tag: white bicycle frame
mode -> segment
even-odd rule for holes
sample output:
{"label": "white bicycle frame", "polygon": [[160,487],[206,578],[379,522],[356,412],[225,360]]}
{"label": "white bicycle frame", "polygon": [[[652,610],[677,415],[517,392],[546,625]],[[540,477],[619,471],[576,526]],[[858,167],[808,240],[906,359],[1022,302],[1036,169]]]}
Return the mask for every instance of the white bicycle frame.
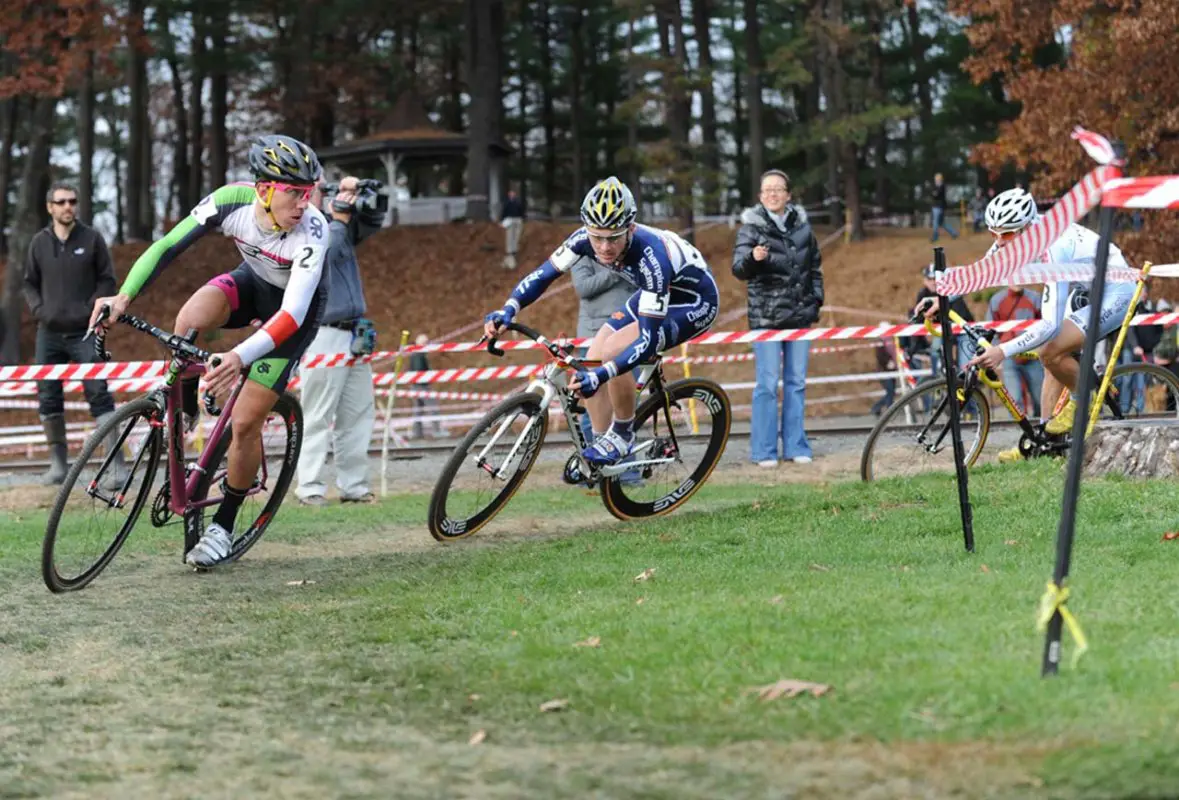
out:
{"label": "white bicycle frame", "polygon": [[[566,385],[565,371],[554,362],[546,364],[540,376],[533,378],[525,389],[525,393],[540,394],[540,409],[548,409],[559,395],[567,424],[576,446],[576,453],[585,474],[593,475],[595,471],[581,456],[581,452],[588,444],[572,410],[575,405]],[[505,418],[488,442],[474,458],[476,465],[481,469],[488,471],[498,480],[506,480],[504,470],[524,445],[536,424],[541,424],[542,416],[532,416],[499,467],[492,473],[486,466],[486,454],[495,446],[514,421],[514,417]],[[671,463],[675,458],[659,458],[640,461],[628,460],[618,464],[606,466],[596,470],[597,475],[608,478],[643,467]],[[650,365],[642,367],[636,378],[638,387],[644,386],[654,368]],[[655,440],[651,439],[640,443],[632,450],[630,457],[643,452],[654,446]]]}

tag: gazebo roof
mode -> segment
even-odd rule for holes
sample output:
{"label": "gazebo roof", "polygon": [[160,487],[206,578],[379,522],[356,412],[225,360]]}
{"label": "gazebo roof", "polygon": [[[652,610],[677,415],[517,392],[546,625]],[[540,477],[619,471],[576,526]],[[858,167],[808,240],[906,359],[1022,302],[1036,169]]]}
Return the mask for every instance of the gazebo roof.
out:
{"label": "gazebo roof", "polygon": [[[416,91],[409,89],[401,94],[382,122],[377,131],[367,136],[316,150],[320,160],[326,163],[344,164],[368,161],[386,154],[424,160],[438,159],[443,160],[465,157],[468,149],[468,137],[464,134],[442,129],[430,120],[425,110],[425,105]],[[508,156],[513,150],[502,141],[494,141],[490,146],[492,153]]]}

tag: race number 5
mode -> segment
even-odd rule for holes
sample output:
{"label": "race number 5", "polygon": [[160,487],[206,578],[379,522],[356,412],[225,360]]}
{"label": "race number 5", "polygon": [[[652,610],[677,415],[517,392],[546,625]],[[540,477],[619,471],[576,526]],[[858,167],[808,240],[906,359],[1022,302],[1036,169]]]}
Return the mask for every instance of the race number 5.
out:
{"label": "race number 5", "polygon": [[641,291],[638,304],[638,313],[645,316],[658,317],[662,317],[666,316],[668,308],[668,295],[647,291]]}

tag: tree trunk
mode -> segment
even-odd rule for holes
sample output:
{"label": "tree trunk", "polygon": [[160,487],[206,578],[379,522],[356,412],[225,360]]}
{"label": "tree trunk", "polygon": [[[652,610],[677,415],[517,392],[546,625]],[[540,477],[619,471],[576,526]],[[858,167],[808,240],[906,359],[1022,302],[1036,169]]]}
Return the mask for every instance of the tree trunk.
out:
{"label": "tree trunk", "polygon": [[[738,197],[738,206],[744,206],[748,201],[749,188],[752,182],[748,174],[748,161],[745,154],[747,128],[743,111],[743,87],[747,81],[747,76],[742,72],[739,60],[733,59],[733,123],[731,131],[735,147],[735,169],[737,177]],[[730,39],[735,41],[737,14],[735,4],[730,13]]]}
{"label": "tree trunk", "polygon": [[[462,98],[463,89],[462,74],[462,51],[456,31],[452,31],[447,40],[448,90],[449,97],[448,112],[450,130],[462,134],[464,130]],[[456,160],[451,162],[448,192],[450,196],[459,197],[465,194],[464,170],[461,161]]]}
{"label": "tree trunk", "polygon": [[[188,160],[189,138],[188,134],[189,116],[185,100],[182,76],[174,51],[168,54],[166,61],[169,68],[173,97],[173,120],[175,127],[172,158],[173,164],[172,186],[169,203],[165,207],[167,213],[177,220],[192,207],[188,190],[188,182],[190,173]],[[178,208],[173,211],[171,197],[175,197]]]}
{"label": "tree trunk", "polygon": [[764,66],[760,41],[760,25],[756,0],[744,0],[745,32],[744,36],[747,64],[746,86],[749,139],[749,155],[750,183],[753,197],[757,197],[760,191],[759,180],[765,168],[762,98],[762,70]]}
{"label": "tree trunk", "polygon": [[125,243],[124,186],[122,163],[125,152],[123,146],[125,140],[120,110],[113,95],[113,91],[108,91],[105,96],[105,102],[101,105],[103,117],[109,131],[113,170],[115,199],[114,208],[116,227],[115,243],[121,244]]}
{"label": "tree trunk", "polygon": [[[860,241],[864,237],[859,178],[859,162],[856,144],[849,136],[835,138],[842,181],[843,196],[847,211],[846,219],[851,240]],[[843,64],[840,39],[828,34],[829,65],[832,78],[830,102],[836,121],[848,118],[852,112],[847,83],[848,77]],[[830,30],[837,30],[844,24],[843,11],[843,0],[828,0],[827,8]]]}
{"label": "tree trunk", "polygon": [[667,0],[666,5],[656,7],[663,53],[665,114],[669,124],[670,141],[673,158],[670,177],[674,190],[673,205],[681,230],[686,230],[688,239],[693,241],[693,204],[692,189],[694,173],[692,158],[688,150],[688,131],[690,124],[690,96],[686,90],[687,60],[683,29],[682,9],[679,0]]}
{"label": "tree trunk", "polygon": [[722,214],[719,184],[721,171],[713,74],[714,68],[711,50],[711,10],[709,0],[693,0],[692,7],[698,58],[698,86],[701,97],[701,157],[703,169],[702,184],[705,212],[709,214]]}
{"label": "tree trunk", "polygon": [[86,60],[78,93],[78,105],[77,116],[79,161],[78,218],[89,224],[93,224],[93,196],[94,192],[93,173],[93,160],[95,148],[95,98],[94,75],[94,51],[87,47]]}
{"label": "tree trunk", "polygon": [[203,12],[195,9],[192,15],[193,31],[191,74],[191,88],[189,96],[189,119],[190,147],[185,205],[190,209],[196,206],[203,197],[205,188],[203,162],[204,154],[204,94],[207,54],[206,33],[207,23]]}
{"label": "tree trunk", "polygon": [[[882,8],[872,5],[870,9],[871,57],[871,95],[875,104],[882,105],[887,102],[887,90],[884,71],[884,57],[881,43],[882,29]],[[874,202],[882,214],[887,215],[889,211],[889,193],[887,164],[888,138],[886,125],[881,123],[872,134],[874,156],[873,160],[875,185]]]}
{"label": "tree trunk", "polygon": [[312,55],[318,37],[315,30],[316,18],[316,5],[307,1],[294,4],[292,27],[287,35],[288,48],[286,53],[288,77],[281,105],[285,133],[306,141],[309,116],[308,92],[312,79]]}
{"label": "tree trunk", "polygon": [[544,178],[543,183],[545,200],[551,210],[556,202],[557,190],[557,163],[555,131],[554,90],[552,79],[553,74],[552,39],[549,0],[540,0],[536,24],[541,57],[541,89],[542,93],[541,120],[544,136]]}
{"label": "tree trunk", "polygon": [[128,9],[130,48],[128,60],[128,83],[130,88],[129,109],[129,148],[127,178],[127,212],[128,236],[130,240],[145,241],[151,239],[151,135],[148,108],[150,102],[143,37],[144,0],[129,0]]}
{"label": "tree trunk", "polygon": [[8,239],[3,233],[7,228],[9,209],[8,196],[12,181],[12,155],[20,107],[19,95],[0,101],[0,254],[8,254]]}
{"label": "tree trunk", "polygon": [[[570,67],[568,71],[570,100],[570,109],[582,109],[582,80],[584,76],[584,13],[579,1],[570,11],[568,31],[570,46]],[[582,115],[575,110],[570,116],[570,133],[572,156],[572,179],[567,198],[574,206],[579,204],[584,181],[583,172],[585,159],[583,149],[581,122]]]}
{"label": "tree trunk", "polygon": [[22,271],[30,241],[44,221],[45,210],[43,183],[48,180],[50,147],[53,136],[57,98],[43,96],[35,98],[29,134],[29,144],[25,157],[11,247],[7,262],[4,298],[4,335],[0,347],[0,363],[11,364],[20,363],[20,348],[19,344]]}
{"label": "tree trunk", "polygon": [[[641,209],[642,198],[641,173],[641,160],[639,156],[639,136],[638,129],[639,113],[637,107],[632,106],[627,119],[627,148],[626,171],[627,183],[635,197],[636,203]],[[626,88],[627,98],[633,103],[637,89],[636,75],[639,67],[635,64],[634,40],[635,18],[633,11],[628,21],[626,44]]]}
{"label": "tree trunk", "polygon": [[[1110,421],[1099,423],[1085,440],[1084,475],[1089,476],[1115,475],[1140,478],[1173,478],[1179,475],[1179,430],[1172,426]],[[1151,410],[1164,411],[1165,395],[1147,399],[1148,404],[1155,404]]]}
{"label": "tree trunk", "polygon": [[470,117],[468,130],[467,189],[467,218],[476,221],[490,220],[491,144],[497,139],[502,103],[499,69],[501,42],[495,37],[494,6],[502,5],[502,0],[468,0],[468,27],[470,38],[469,82],[471,91]]}
{"label": "tree trunk", "polygon": [[210,5],[209,29],[211,34],[210,107],[210,169],[209,180],[211,187],[216,188],[226,183],[228,168],[228,141],[227,124],[229,87],[228,54],[226,43],[226,31],[229,25],[228,9],[224,0]]}
{"label": "tree trunk", "polygon": [[920,23],[916,3],[909,3],[907,7],[908,31],[913,83],[916,89],[921,129],[919,138],[924,158],[924,166],[928,168],[936,164],[937,156],[936,142],[932,138],[932,121],[933,113],[931,92],[925,57],[927,48],[924,37],[920,31]]}

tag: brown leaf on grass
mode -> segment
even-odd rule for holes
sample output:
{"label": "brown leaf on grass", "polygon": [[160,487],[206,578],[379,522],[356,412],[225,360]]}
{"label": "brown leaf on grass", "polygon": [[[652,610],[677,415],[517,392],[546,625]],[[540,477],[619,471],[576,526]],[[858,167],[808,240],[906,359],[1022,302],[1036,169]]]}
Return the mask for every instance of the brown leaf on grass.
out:
{"label": "brown leaf on grass", "polygon": [[792,698],[807,692],[815,697],[820,697],[833,690],[830,685],[792,679],[782,679],[774,683],[758,687],[751,687],[746,690],[746,694],[758,694],[759,701],[766,702],[772,701],[783,697]]}
{"label": "brown leaf on grass", "polygon": [[601,646],[601,638],[598,636],[591,636],[584,640],[574,643],[573,647],[582,647],[597,648]]}
{"label": "brown leaf on grass", "polygon": [[985,564],[981,564],[981,572],[986,573],[990,573],[991,571],[989,567]]}
{"label": "brown leaf on grass", "polygon": [[659,535],[658,540],[662,542],[666,543],[674,541],[678,538],[676,535],[669,533],[663,533]]}
{"label": "brown leaf on grass", "polygon": [[485,729],[480,729],[471,736],[469,740],[469,745],[473,746],[478,745],[485,741],[487,737],[487,733]]}
{"label": "brown leaf on grass", "polygon": [[569,706],[569,699],[558,698],[557,699],[553,699],[540,704],[539,709],[542,712],[555,712],[563,710]]}
{"label": "brown leaf on grass", "polygon": [[286,586],[297,586],[312,585],[316,584],[316,581],[303,579],[304,580],[295,580],[286,582]]}
{"label": "brown leaf on grass", "polygon": [[636,600],[636,605],[641,605],[645,602],[645,598],[641,597]]}
{"label": "brown leaf on grass", "polygon": [[642,582],[651,579],[654,575],[657,568],[652,567],[646,569],[634,578],[634,582]]}
{"label": "brown leaf on grass", "polygon": [[514,630],[512,630],[508,633],[510,638],[514,638],[518,636],[518,631]]}
{"label": "brown leaf on grass", "polygon": [[754,501],[751,506],[751,509],[755,511],[759,510],[763,507],[760,501]]}
{"label": "brown leaf on grass", "polygon": [[1018,545],[1018,540],[1010,539],[1004,541],[1004,544],[1008,546],[1014,546]]}
{"label": "brown leaf on grass", "polygon": [[783,604],[784,600],[784,596],[779,594],[771,598],[769,602],[774,605],[779,605]]}
{"label": "brown leaf on grass", "polygon": [[468,695],[467,700],[470,703],[474,703],[481,699],[481,695],[477,693],[472,693]]}
{"label": "brown leaf on grass", "polygon": [[809,568],[814,571],[827,572],[831,570],[831,568],[827,566],[816,563],[812,563]]}

